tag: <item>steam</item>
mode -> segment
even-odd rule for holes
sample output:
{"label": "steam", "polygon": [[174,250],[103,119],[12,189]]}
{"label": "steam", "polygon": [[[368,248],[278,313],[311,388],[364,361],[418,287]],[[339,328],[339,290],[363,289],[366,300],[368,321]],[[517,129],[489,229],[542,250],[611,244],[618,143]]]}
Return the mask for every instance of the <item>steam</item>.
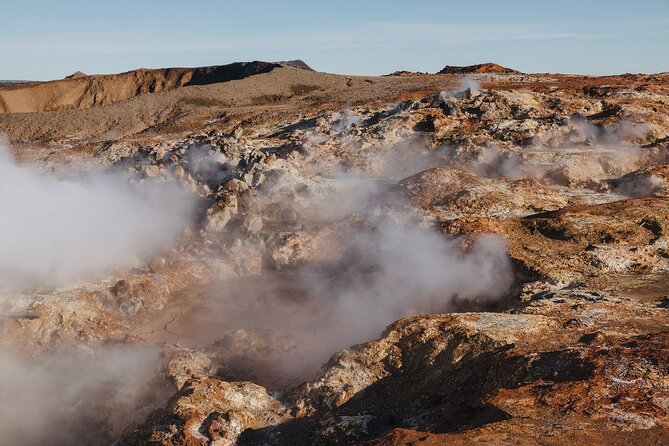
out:
{"label": "steam", "polygon": [[[232,281],[216,285],[206,292],[206,307],[187,322],[169,325],[172,332],[188,334],[186,340],[200,345],[217,341],[211,354],[218,357],[223,378],[234,380],[249,379],[272,388],[292,386],[310,378],[334,351],[374,338],[389,324],[405,316],[452,311],[457,305],[465,302],[478,308],[503,296],[510,288],[512,272],[503,239],[486,234],[474,240],[447,237],[430,227],[423,227],[407,211],[408,204],[393,191],[393,180],[335,169],[329,172],[329,177],[291,182],[287,173],[278,188],[260,193],[255,204],[260,213],[265,206],[275,207],[279,202],[286,208],[296,212],[301,223],[314,229],[290,234],[301,241],[286,250],[288,256],[302,252],[315,252],[315,258],[275,275],[269,272],[241,285]],[[325,247],[317,242],[319,238],[325,241]],[[286,201],[285,196],[293,196],[294,200]],[[269,250],[276,249],[269,240]]]}
{"label": "steam", "polygon": [[518,151],[507,150],[493,144],[478,148],[478,155],[464,164],[464,168],[482,177],[495,178],[503,177],[512,179],[531,178],[550,185],[562,185],[577,184],[602,188],[602,181],[628,173],[639,168],[639,163],[643,154],[640,147],[627,141],[643,136],[644,127],[624,120],[610,128],[600,128],[582,119],[572,118],[567,125],[546,134],[535,137],[535,143]]}
{"label": "steam", "polygon": [[462,77],[458,82],[456,88],[449,90],[440,92],[440,96],[443,100],[447,98],[461,98],[474,95],[478,95],[481,88],[480,82],[472,77]]}
{"label": "steam", "polygon": [[134,266],[150,258],[171,245],[188,222],[194,202],[192,198],[172,183],[132,185],[122,174],[98,173],[84,175],[71,171],[64,171],[61,176],[44,175],[16,164],[6,150],[0,147],[0,248],[3,254],[0,260],[0,286],[5,289],[24,289],[43,286],[59,286],[118,268]]}
{"label": "steam", "polygon": [[635,175],[636,172],[625,176],[620,179],[620,180],[613,182],[613,192],[629,197],[643,197],[653,195],[666,189],[666,181],[662,178],[648,173]]}
{"label": "steam", "polygon": [[338,341],[344,346],[362,341],[378,334],[387,324],[404,316],[449,311],[457,299],[473,299],[479,302],[498,298],[507,291],[512,277],[504,242],[500,239],[492,236],[483,236],[476,240],[467,252],[463,252],[458,239],[448,239],[434,231],[415,227],[390,226],[384,224],[349,233],[345,237],[348,255],[337,266],[336,274],[322,281],[318,275],[303,274],[302,280],[312,296],[319,296],[333,324],[346,328]]}
{"label": "steam", "polygon": [[208,145],[195,145],[190,147],[186,155],[186,159],[190,174],[200,181],[206,184],[222,184],[231,174],[239,161],[238,159],[231,159],[224,154],[213,150]]}
{"label": "steam", "polygon": [[[176,315],[164,340],[200,346],[213,343],[210,354],[218,359],[220,376],[230,380],[250,380],[274,388],[290,387],[310,378],[333,352],[378,336],[388,324],[406,316],[451,311],[457,308],[479,308],[502,297],[509,289],[513,276],[504,240],[489,234],[475,239],[449,238],[423,222],[423,218],[395,189],[399,181],[443,161],[419,139],[400,138],[375,144],[374,150],[363,149],[355,136],[355,128],[363,121],[344,111],[330,123],[318,124],[324,133],[305,131],[303,142],[305,157],[297,167],[281,160],[267,175],[269,179],[245,203],[247,213],[262,216],[266,227],[291,227],[286,233],[277,232],[264,242],[265,256],[274,259],[274,250],[280,250],[279,257],[287,256],[285,267],[274,265],[278,273],[265,272],[252,280],[231,280],[212,286],[205,292],[204,307],[187,320]],[[238,243],[254,244],[252,237]]]}
{"label": "steam", "polygon": [[458,303],[468,300],[477,305],[496,300],[508,291],[512,278],[511,266],[502,240],[492,236],[481,236],[464,252],[461,239],[448,239],[432,230],[381,225],[348,232],[342,236],[342,242],[347,246],[345,255],[328,265],[326,269],[301,268],[294,273],[277,276],[266,275],[240,286],[228,281],[210,290],[208,307],[185,326],[173,325],[171,329],[181,333],[208,333],[209,339],[200,337],[199,342],[216,342],[213,354],[218,357],[223,378],[234,380],[249,379],[272,388],[290,387],[309,379],[333,352],[378,336],[389,323],[406,316],[452,311]]}
{"label": "steam", "polygon": [[[273,218],[263,210],[269,208],[278,215],[293,215],[302,230],[284,234],[290,241],[278,256],[294,256],[275,278],[268,274],[241,289],[229,282],[210,290],[209,307],[188,326],[174,327],[177,331],[192,333],[204,325],[211,334],[229,330],[211,352],[219,357],[222,375],[227,379],[250,379],[271,387],[291,386],[307,379],[333,351],[373,338],[390,323],[405,316],[456,310],[460,308],[479,308],[502,297],[509,289],[513,275],[503,239],[485,234],[474,240],[445,237],[426,223],[430,220],[398,196],[394,186],[403,178],[437,165],[470,170],[481,177],[530,178],[552,185],[580,184],[595,188],[605,187],[604,180],[636,169],[642,151],[628,140],[638,137],[643,130],[628,122],[604,129],[578,118],[536,140],[532,146],[515,151],[492,145],[473,149],[474,157],[459,159],[453,150],[427,150],[423,140],[402,138],[378,141],[370,151],[355,134],[362,121],[347,112],[329,124],[319,124],[325,133],[304,133],[305,160],[300,165],[308,173],[284,170],[280,184],[259,189],[254,199],[247,203],[249,209],[267,219]],[[443,94],[453,98],[470,98],[480,95],[476,81],[465,79],[457,89]],[[338,164],[343,158],[347,166]]]}
{"label": "steam", "polygon": [[[441,92],[440,99],[448,113],[461,117],[481,116],[484,121],[490,119],[499,121],[488,126],[495,134],[516,133],[519,138],[527,138],[531,128],[539,129],[530,140],[526,140],[522,147],[511,147],[489,143],[477,148],[454,154],[450,167],[468,170],[480,176],[494,178],[502,177],[514,180],[524,178],[533,179],[547,185],[576,186],[601,192],[607,190],[608,181],[638,169],[641,161],[645,154],[637,143],[646,137],[650,127],[626,117],[613,124],[599,125],[577,114],[555,127],[546,128],[539,120],[518,113],[513,109],[525,110],[529,106],[512,97],[502,97],[498,94],[481,91],[476,79],[464,78],[456,89]],[[511,114],[500,120],[498,114],[501,107]],[[502,140],[510,139],[503,135]]]}
{"label": "steam", "polygon": [[[195,203],[193,197],[172,183],[132,183],[130,178],[120,173],[98,172],[86,174],[69,169],[48,175],[16,164],[6,149],[0,147],[0,247],[0,288],[13,291],[65,285],[116,269],[135,266],[170,247],[188,223]],[[51,444],[56,445],[87,444],[111,444],[127,425],[142,418],[134,418],[135,411],[150,402],[152,383],[158,369],[158,349],[130,347],[100,348],[94,351],[81,346],[66,347],[29,359],[7,352],[0,352],[0,437],[17,445]]]}
{"label": "steam", "polygon": [[152,395],[148,390],[158,368],[158,350],[154,348],[113,348],[94,352],[82,347],[78,348],[63,348],[53,353],[31,360],[5,353],[0,356],[0,437],[14,445],[25,446],[40,444],[61,445],[84,444],[110,444],[135,417],[147,414],[135,412],[144,405],[157,402],[144,399]]}

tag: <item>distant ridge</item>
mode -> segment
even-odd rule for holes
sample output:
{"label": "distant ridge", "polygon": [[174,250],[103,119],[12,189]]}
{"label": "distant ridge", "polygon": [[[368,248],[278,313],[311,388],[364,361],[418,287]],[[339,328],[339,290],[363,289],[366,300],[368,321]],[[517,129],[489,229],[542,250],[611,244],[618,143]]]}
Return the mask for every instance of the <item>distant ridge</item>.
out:
{"label": "distant ridge", "polygon": [[139,69],[117,74],[91,75],[78,71],[64,79],[30,84],[11,81],[0,90],[0,113],[40,112],[67,109],[85,109],[98,106],[108,105],[140,95],[162,92],[188,86],[205,85],[242,79],[255,75],[267,73],[277,68],[290,67],[313,71],[306,63],[300,60],[278,62],[265,62],[261,61],[239,62],[223,65],[193,68]]}
{"label": "distant ridge", "polygon": [[404,70],[400,70],[384,75],[385,76],[402,76],[406,77],[411,76],[419,76],[428,75],[431,73],[423,72],[419,72]]}
{"label": "distant ridge", "polygon": [[[466,66],[459,66],[447,65],[441,70],[433,74],[457,74],[461,75],[472,74],[482,74],[486,73],[501,74],[523,74],[519,71],[493,63],[483,63],[479,64]],[[384,75],[387,76],[400,76],[404,77],[429,75],[431,73],[404,70],[400,70]]]}
{"label": "distant ridge", "polygon": [[304,69],[310,71],[316,71],[303,61],[298,59],[297,60],[293,60],[274,62],[276,63],[283,66],[289,66],[297,68]]}
{"label": "distant ridge", "polygon": [[505,74],[521,74],[519,71],[493,63],[485,63],[466,66],[455,66],[447,65],[436,74],[482,74],[486,73]]}
{"label": "distant ridge", "polygon": [[68,76],[65,77],[65,79],[72,79],[77,78],[89,76],[87,74],[81,71],[77,71],[72,74]]}
{"label": "distant ridge", "polygon": [[24,84],[36,83],[37,81],[16,80],[0,80],[0,88]]}

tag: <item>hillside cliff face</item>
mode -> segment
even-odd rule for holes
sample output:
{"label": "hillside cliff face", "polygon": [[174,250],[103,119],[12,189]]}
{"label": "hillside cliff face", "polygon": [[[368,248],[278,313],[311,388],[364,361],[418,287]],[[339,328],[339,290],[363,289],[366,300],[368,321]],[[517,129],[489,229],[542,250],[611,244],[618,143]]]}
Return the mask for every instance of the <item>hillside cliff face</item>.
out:
{"label": "hillside cliff face", "polygon": [[24,85],[14,85],[0,90],[0,113],[16,113],[39,112],[70,109],[84,109],[111,104],[137,96],[167,91],[186,86],[203,85],[241,79],[254,75],[268,72],[282,65],[265,62],[241,62],[226,65],[195,68],[141,69],[120,74],[88,76],[82,73],[60,80]]}

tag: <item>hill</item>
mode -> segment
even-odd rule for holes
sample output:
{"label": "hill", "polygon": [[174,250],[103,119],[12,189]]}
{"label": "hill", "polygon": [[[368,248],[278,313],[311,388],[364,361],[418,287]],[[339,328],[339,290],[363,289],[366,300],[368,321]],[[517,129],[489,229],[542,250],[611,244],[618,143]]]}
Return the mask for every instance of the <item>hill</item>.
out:
{"label": "hill", "polygon": [[293,61],[277,63],[254,61],[233,63],[225,65],[191,68],[140,69],[118,74],[96,75],[87,75],[79,71],[64,79],[30,84],[10,85],[0,90],[0,113],[18,113],[52,111],[57,110],[85,109],[97,106],[108,105],[137,96],[173,90],[184,86],[205,85],[242,79],[258,74],[265,73],[286,65],[311,70],[303,61]]}
{"label": "hill", "polygon": [[519,74],[519,71],[493,63],[482,63],[484,64],[479,64],[467,66],[454,66],[448,65],[438,72],[438,74],[482,74],[486,73],[503,74]]}

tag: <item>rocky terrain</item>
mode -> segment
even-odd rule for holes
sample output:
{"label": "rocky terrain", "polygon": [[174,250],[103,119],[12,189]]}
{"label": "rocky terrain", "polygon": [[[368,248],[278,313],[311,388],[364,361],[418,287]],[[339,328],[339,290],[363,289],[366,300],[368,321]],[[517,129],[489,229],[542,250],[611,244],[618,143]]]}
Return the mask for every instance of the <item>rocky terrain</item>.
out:
{"label": "rocky terrain", "polygon": [[[189,196],[189,220],[177,229],[169,247],[79,278],[3,289],[0,297],[2,344],[0,434],[18,444],[211,445],[320,444],[408,445],[669,444],[669,74],[597,77],[519,73],[494,64],[445,68],[441,73],[363,77],[324,74],[287,64],[253,63],[211,68],[141,71],[0,88],[0,127],[21,168],[37,169],[45,177],[77,177],[76,172],[121,176],[136,192],[175,187]],[[170,213],[146,220],[128,249],[163,229]],[[7,284],[16,274],[0,263],[0,277]],[[106,219],[118,226],[132,217],[116,213]],[[36,415],[29,420],[16,414],[17,406]],[[170,189],[169,202],[182,195]],[[38,214],[47,227],[52,218]]]}

